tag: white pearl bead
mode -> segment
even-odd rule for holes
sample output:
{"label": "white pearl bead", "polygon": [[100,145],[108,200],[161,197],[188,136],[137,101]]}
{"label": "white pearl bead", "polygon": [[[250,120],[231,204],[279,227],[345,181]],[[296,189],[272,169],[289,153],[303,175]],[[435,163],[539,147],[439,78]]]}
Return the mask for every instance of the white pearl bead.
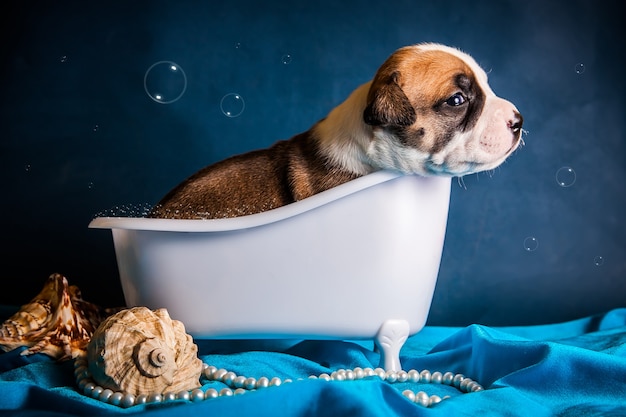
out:
{"label": "white pearl bead", "polygon": [[145,404],[147,401],[147,395],[143,394],[139,395],[135,398],[135,404]]}
{"label": "white pearl bead", "polygon": [[233,380],[238,376],[233,372],[229,371],[224,374],[221,379],[223,383],[227,384],[228,385],[232,385]]}
{"label": "white pearl bead", "polygon": [[345,376],[337,371],[331,373],[331,379],[334,380],[339,381],[343,381],[345,378]]}
{"label": "white pearl bead", "polygon": [[214,381],[215,380],[218,381],[222,379],[223,377],[228,371],[222,368],[214,372],[212,376]]}
{"label": "white pearl bead", "polygon": [[80,380],[80,384],[78,384],[79,389],[82,384],[82,390],[84,395],[91,396],[91,392],[96,386],[97,385],[92,382],[85,379],[81,381]]}
{"label": "white pearl bead", "polygon": [[430,371],[426,370],[424,370],[420,372],[420,382],[429,383],[431,382],[431,375]]}
{"label": "white pearl bead", "polygon": [[437,371],[436,371],[432,373],[431,378],[431,382],[437,384],[441,384],[443,377],[442,373]]}
{"label": "white pearl bead", "polygon": [[282,382],[280,378],[276,377],[273,377],[270,381],[270,386],[280,386]]}
{"label": "white pearl bead", "polygon": [[219,395],[218,391],[217,390],[213,388],[208,388],[210,389],[207,389],[204,395],[205,399],[213,399],[218,397]]}
{"label": "white pearl bead", "polygon": [[402,392],[403,396],[404,396],[410,400],[410,401],[414,402],[415,400],[415,393],[412,391],[408,389]]}
{"label": "white pearl bead", "polygon": [[469,378],[464,378],[461,382],[459,386],[459,388],[461,391],[468,392],[468,385],[472,382],[474,382]]}
{"label": "white pearl bead", "polygon": [[269,387],[269,380],[268,378],[263,376],[258,379],[255,384],[257,389]]}
{"label": "white pearl bead", "polygon": [[107,402],[109,398],[113,395],[113,391],[110,389],[104,389],[100,394],[98,397],[99,400],[105,402]]}
{"label": "white pearl bead", "polygon": [[219,396],[231,396],[233,395],[233,391],[229,388],[224,388],[219,391]]}
{"label": "white pearl bead", "polygon": [[346,370],[345,373],[345,379],[349,381],[351,381],[355,379],[355,375],[354,371],[350,370]]}
{"label": "white pearl bead", "polygon": [[78,381],[79,388],[83,391],[85,387],[91,383],[92,385],[93,383],[95,388],[95,384],[91,378],[87,378],[87,377]]}
{"label": "white pearl bead", "polygon": [[245,385],[246,377],[244,376],[237,376],[233,381],[233,386],[236,388],[243,388]]}
{"label": "white pearl bead", "polygon": [[202,370],[206,378],[210,380],[213,380],[213,376],[217,369],[215,366],[208,366]]}
{"label": "white pearl bead", "polygon": [[330,375],[326,374],[327,373],[323,373],[321,374],[320,374],[318,378],[326,381],[330,381],[331,379]]}
{"label": "white pearl bead", "polygon": [[397,381],[397,373],[394,371],[390,371],[392,370],[385,372],[385,377],[383,378],[389,382],[389,383],[393,383]]}
{"label": "white pearl bead", "polygon": [[177,398],[179,399],[186,400],[190,400],[191,397],[189,392],[186,390],[184,390],[177,393]]}
{"label": "white pearl bead", "polygon": [[104,389],[100,386],[98,386],[96,385],[91,392],[91,397],[95,399],[99,398],[100,395]]}
{"label": "white pearl bead", "polygon": [[122,392],[116,392],[110,397],[108,402],[113,405],[120,406],[122,402],[124,395]]}
{"label": "white pearl bead", "polygon": [[245,380],[244,387],[245,388],[249,390],[255,389],[256,385],[256,379],[252,377],[250,377]]}
{"label": "white pearl bead", "polygon": [[121,401],[121,406],[125,408],[127,408],[133,406],[135,403],[135,397],[133,394],[127,393],[125,393]]}
{"label": "white pearl bead", "polygon": [[200,389],[198,388],[191,391],[190,396],[191,401],[196,402],[203,401],[205,398],[205,393]]}
{"label": "white pearl bead", "polygon": [[430,405],[437,404],[441,402],[442,401],[441,397],[440,397],[436,395],[431,395],[429,399],[429,401]]}
{"label": "white pearl bead", "polygon": [[380,378],[384,380],[385,376],[386,373],[384,369],[380,368],[375,368],[377,369],[374,369],[375,374]]}
{"label": "white pearl bead", "polygon": [[368,367],[363,369],[365,377],[370,377],[376,375],[375,371],[371,368]]}
{"label": "white pearl bead", "polygon": [[75,378],[80,378],[85,376],[84,373],[88,373],[88,368],[85,366],[76,366],[74,370],[74,374]]}
{"label": "white pearl bead", "polygon": [[451,372],[445,372],[442,378],[442,383],[446,384],[447,385],[451,385],[453,384],[454,374]]}
{"label": "white pearl bead", "polygon": [[429,398],[428,394],[423,391],[419,391],[415,396],[415,398],[414,402],[425,407],[428,407],[430,402],[430,398]]}
{"label": "white pearl bead", "polygon": [[243,388],[237,388],[236,390],[235,388],[234,395],[241,395],[246,393],[248,391]]}
{"label": "white pearl bead", "polygon": [[158,403],[162,401],[162,399],[163,399],[161,395],[157,393],[149,394],[146,400],[147,403]]}
{"label": "white pearl bead", "polygon": [[460,374],[456,374],[453,379],[453,385],[457,388],[458,388],[465,377],[464,375],[459,373]]}
{"label": "white pearl bead", "polygon": [[172,401],[177,399],[176,393],[172,392],[167,392],[163,394],[163,401]]}
{"label": "white pearl bead", "polygon": [[402,370],[397,373],[397,381],[402,383],[407,381],[409,378],[408,373],[405,371]]}
{"label": "white pearl bead", "polygon": [[420,378],[420,375],[418,371],[414,369],[412,369],[407,373],[409,378],[409,381],[415,383],[419,382]]}
{"label": "white pearl bead", "polygon": [[355,379],[361,379],[365,377],[365,373],[363,369],[359,367],[355,367],[353,371],[355,376]]}

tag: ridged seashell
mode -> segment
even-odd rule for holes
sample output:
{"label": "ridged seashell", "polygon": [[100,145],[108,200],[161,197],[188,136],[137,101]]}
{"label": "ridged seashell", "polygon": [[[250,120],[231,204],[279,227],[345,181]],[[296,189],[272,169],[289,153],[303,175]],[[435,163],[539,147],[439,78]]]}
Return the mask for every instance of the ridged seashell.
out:
{"label": "ridged seashell", "polygon": [[202,362],[197,356],[197,348],[191,336],[186,333],[182,322],[171,319],[166,309],[151,310],[145,307],[134,307],[119,312],[105,319],[94,334],[87,348],[88,367],[94,382],[103,387],[136,395],[151,394],[189,390],[200,387],[199,381],[202,370]]}
{"label": "ridged seashell", "polygon": [[29,347],[20,354],[27,355],[38,353],[44,353],[58,360],[65,360],[83,354],[95,330],[100,323],[108,314],[106,310],[84,300],[78,287],[68,284],[67,278],[60,274],[56,273],[50,275],[39,294],[3,323],[0,329],[0,350],[9,351],[21,346]]}

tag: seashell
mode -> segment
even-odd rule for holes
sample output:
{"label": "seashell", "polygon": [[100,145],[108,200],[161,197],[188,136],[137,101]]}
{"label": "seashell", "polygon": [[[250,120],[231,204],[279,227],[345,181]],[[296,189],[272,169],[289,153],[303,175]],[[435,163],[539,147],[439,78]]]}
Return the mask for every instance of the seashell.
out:
{"label": "seashell", "polygon": [[56,273],[50,275],[39,294],[28,303],[24,305],[12,316],[5,321],[0,328],[0,350],[9,351],[21,346],[29,347],[20,354],[27,355],[37,353],[44,353],[60,361],[75,357],[84,353],[94,331],[100,323],[110,312],[82,299],[82,295],[78,287],[69,284],[67,278],[60,274]]}
{"label": "seashell", "polygon": [[197,348],[191,336],[186,333],[182,322],[171,319],[166,309],[151,310],[145,307],[135,307],[118,312],[104,320],[93,335],[92,339],[87,348],[87,356],[88,368],[95,383],[103,387],[136,395],[145,394],[160,394],[194,389],[200,387],[199,379],[202,372],[202,362],[197,356]]}

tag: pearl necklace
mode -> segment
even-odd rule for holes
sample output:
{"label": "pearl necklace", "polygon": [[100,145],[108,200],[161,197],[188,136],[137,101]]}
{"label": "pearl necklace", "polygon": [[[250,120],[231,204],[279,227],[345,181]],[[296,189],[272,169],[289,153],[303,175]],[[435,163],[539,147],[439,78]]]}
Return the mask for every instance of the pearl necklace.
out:
{"label": "pearl necklace", "polygon": [[[233,372],[203,364],[202,376],[208,381],[221,382],[229,386],[218,391],[214,387],[206,390],[199,388],[187,391],[135,395],[123,392],[115,392],[97,385],[93,380],[85,357],[78,357],[74,364],[74,373],[79,390],[85,395],[103,402],[125,408],[140,404],[165,402],[175,400],[185,400],[195,402],[226,396],[240,395],[247,392],[293,382],[291,379],[261,377],[257,379],[251,377],[239,376]],[[329,374],[323,373],[318,376],[312,375],[307,378],[328,381],[345,381],[358,380],[375,376],[391,384],[405,382],[443,384],[457,388],[461,393],[481,392],[484,388],[478,383],[460,373],[455,374],[451,372],[442,373],[437,371],[432,373],[428,370],[392,371],[386,371],[381,368],[362,368],[358,367],[351,370],[340,369]],[[414,392],[408,389],[403,391],[402,395],[417,404],[426,407],[436,404],[451,397],[446,395],[442,398],[436,395],[428,395],[425,391]]]}

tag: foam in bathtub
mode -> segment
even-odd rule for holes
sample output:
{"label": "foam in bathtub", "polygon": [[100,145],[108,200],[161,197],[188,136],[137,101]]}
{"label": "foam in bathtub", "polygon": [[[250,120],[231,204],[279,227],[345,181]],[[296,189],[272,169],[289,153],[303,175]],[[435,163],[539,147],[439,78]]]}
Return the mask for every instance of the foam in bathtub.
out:
{"label": "foam in bathtub", "polygon": [[203,220],[182,220],[143,218],[95,218],[88,227],[111,229],[122,287],[127,305],[167,309],[173,319],[182,321],[190,334],[197,338],[311,338],[356,339],[373,338],[381,351],[381,366],[388,370],[400,370],[399,351],[407,337],[420,331],[426,322],[438,274],[446,227],[450,190],[450,178],[403,175],[388,171],[379,171],[292,204],[261,213],[236,218]]}

